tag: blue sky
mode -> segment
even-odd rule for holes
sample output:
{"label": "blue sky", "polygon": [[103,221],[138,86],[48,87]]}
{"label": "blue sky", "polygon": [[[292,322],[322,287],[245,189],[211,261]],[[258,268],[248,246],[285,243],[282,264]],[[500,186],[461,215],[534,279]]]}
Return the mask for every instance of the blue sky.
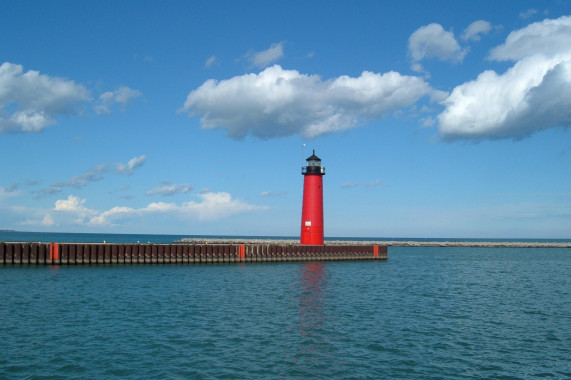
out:
{"label": "blue sky", "polygon": [[571,1],[286,1],[97,1],[5,1],[0,4],[0,229],[36,231],[299,236],[303,178],[300,167],[313,148],[328,171],[324,179],[325,236],[410,237],[571,238]]}

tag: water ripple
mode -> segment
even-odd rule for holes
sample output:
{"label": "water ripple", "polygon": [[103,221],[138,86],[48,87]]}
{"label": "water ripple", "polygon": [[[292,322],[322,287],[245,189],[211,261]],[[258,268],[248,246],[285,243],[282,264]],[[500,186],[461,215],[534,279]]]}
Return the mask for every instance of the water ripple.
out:
{"label": "water ripple", "polygon": [[571,338],[571,249],[394,248],[388,262],[273,263],[238,265],[199,265],[63,267],[0,267],[0,288],[2,292],[0,339],[5,345],[0,358],[0,378],[168,378],[172,379],[251,378],[420,378],[425,379],[458,378],[570,378]]}

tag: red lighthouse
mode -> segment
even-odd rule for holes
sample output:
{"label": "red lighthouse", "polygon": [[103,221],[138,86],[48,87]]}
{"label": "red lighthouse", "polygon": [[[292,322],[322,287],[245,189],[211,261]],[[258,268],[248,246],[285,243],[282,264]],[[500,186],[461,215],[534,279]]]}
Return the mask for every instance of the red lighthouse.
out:
{"label": "red lighthouse", "polygon": [[304,176],[304,184],[300,242],[303,245],[324,245],[323,199],[323,185],[322,176],[325,175],[325,168],[321,166],[321,159],[315,155],[315,149],[311,157],[307,157],[307,166],[302,168],[302,173]]}

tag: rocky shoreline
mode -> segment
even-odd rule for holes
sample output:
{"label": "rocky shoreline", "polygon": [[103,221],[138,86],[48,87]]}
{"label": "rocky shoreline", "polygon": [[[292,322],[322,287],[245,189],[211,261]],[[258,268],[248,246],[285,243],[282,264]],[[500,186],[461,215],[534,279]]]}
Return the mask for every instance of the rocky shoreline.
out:
{"label": "rocky shoreline", "polygon": [[[385,241],[381,240],[365,241],[326,240],[324,246],[364,246],[374,245],[396,247],[471,247],[494,248],[571,248],[571,242],[490,242],[458,241]],[[253,244],[260,245],[260,244],[285,246],[290,245],[299,245],[299,240],[265,239],[233,239],[211,238],[184,238],[174,243],[191,244],[243,244],[248,245]]]}

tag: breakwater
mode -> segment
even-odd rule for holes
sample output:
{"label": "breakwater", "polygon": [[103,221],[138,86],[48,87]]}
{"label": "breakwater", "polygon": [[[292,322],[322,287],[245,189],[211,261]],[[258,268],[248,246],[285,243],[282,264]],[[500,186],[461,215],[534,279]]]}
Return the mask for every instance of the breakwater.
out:
{"label": "breakwater", "polygon": [[571,242],[513,242],[499,241],[495,242],[465,241],[384,241],[380,242],[376,242],[376,244],[398,247],[463,247],[486,248],[571,248]]}
{"label": "breakwater", "polygon": [[22,265],[26,264],[47,265],[131,264],[210,263],[282,262],[301,261],[376,260],[387,260],[387,246],[360,244],[313,246],[266,242],[236,244],[205,242],[198,244],[128,244],[84,243],[58,243],[0,242],[0,265]]}
{"label": "breakwater", "polygon": [[[557,242],[549,241],[467,241],[446,241],[428,240],[424,241],[418,240],[361,240],[357,241],[347,240],[325,240],[324,246],[342,246],[353,245],[399,247],[454,247],[509,248],[571,248],[571,241],[561,241]],[[299,244],[298,240],[285,239],[281,240],[273,239],[241,239],[219,238],[184,238],[177,241],[177,242],[189,244],[244,244],[246,243],[295,245]]]}

